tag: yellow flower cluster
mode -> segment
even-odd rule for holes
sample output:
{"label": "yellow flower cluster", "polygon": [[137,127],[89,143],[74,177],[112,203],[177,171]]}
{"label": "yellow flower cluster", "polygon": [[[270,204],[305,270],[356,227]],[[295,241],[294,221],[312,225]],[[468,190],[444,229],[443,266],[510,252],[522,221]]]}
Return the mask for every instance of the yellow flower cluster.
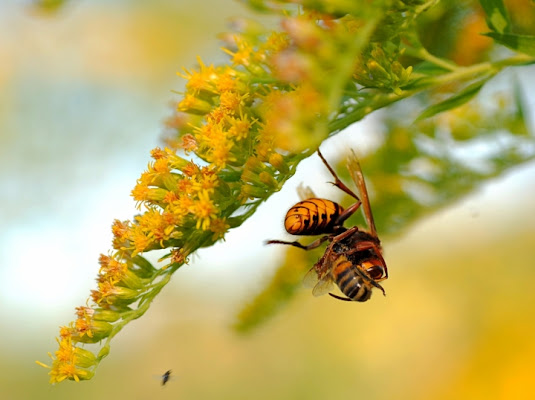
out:
{"label": "yellow flower cluster", "polygon": [[90,369],[97,363],[97,357],[90,351],[75,345],[76,342],[87,343],[95,343],[99,341],[110,334],[112,326],[108,321],[113,321],[119,319],[119,314],[110,310],[101,310],[97,312],[92,308],[83,306],[76,308],[77,320],[68,325],[60,328],[60,338],[56,339],[59,345],[59,349],[55,353],[55,358],[50,352],[49,355],[52,360],[51,366],[37,361],[37,364],[50,369],[50,383],[58,383],[66,379],[69,379],[77,381],[91,379],[95,373]]}
{"label": "yellow flower cluster", "polygon": [[[141,213],[129,221],[115,220],[112,225],[113,251],[110,255],[100,255],[96,289],[91,292],[91,306],[78,307],[76,320],[60,330],[59,349],[53,358],[50,375],[52,384],[67,379],[79,380],[91,378],[97,365],[108,353],[110,339],[127,323],[143,314],[153,298],[168,281],[172,273],[187,261],[191,253],[222,238],[229,229],[240,225],[269,195],[278,190],[293,173],[298,162],[312,152],[327,135],[326,126],[330,97],[321,91],[332,90],[324,81],[325,65],[335,66],[335,50],[325,39],[346,30],[343,22],[335,22],[331,17],[304,12],[295,17],[286,16],[282,32],[234,35],[226,50],[231,58],[230,65],[207,65],[198,58],[198,68],[178,74],[187,80],[185,93],[166,125],[171,134],[166,141],[167,147],[151,150],[152,159],[131,192]],[[168,249],[161,268],[156,268],[141,255],[155,249]],[[107,339],[97,356],[78,345],[97,343]]]}
{"label": "yellow flower cluster", "polygon": [[53,359],[52,367],[38,361],[37,363],[42,366],[51,369],[50,376],[51,376],[50,381],[52,384],[61,382],[66,379],[71,379],[77,381],[91,379],[94,374],[95,373],[83,367],[94,365],[95,357],[91,352],[79,347],[75,347],[72,343],[72,338],[68,337],[58,340],[59,348],[55,353],[55,359],[49,352],[49,356]]}

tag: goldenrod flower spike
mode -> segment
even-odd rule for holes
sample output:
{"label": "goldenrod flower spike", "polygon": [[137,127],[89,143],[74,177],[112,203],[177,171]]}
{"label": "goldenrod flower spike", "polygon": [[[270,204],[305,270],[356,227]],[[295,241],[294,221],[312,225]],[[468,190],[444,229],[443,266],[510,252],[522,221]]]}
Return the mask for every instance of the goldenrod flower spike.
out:
{"label": "goldenrod flower spike", "polygon": [[[152,301],[193,252],[223,239],[228,230],[239,226],[255,211],[259,204],[279,189],[294,172],[298,163],[316,150],[323,140],[375,110],[412,95],[451,82],[465,82],[481,77],[488,79],[506,66],[533,62],[530,57],[522,55],[495,64],[485,63],[473,68],[461,68],[432,56],[415,39],[415,19],[436,1],[409,1],[285,0],[271,1],[249,0],[250,5],[280,15],[280,30],[267,31],[252,23],[235,24],[244,31],[226,35],[229,60],[221,65],[208,64],[198,58],[198,67],[178,74],[186,80],[185,92],[176,105],[176,112],[166,122],[166,147],[151,150],[152,160],[135,184],[131,193],[140,213],[128,221],[113,220],[111,251],[100,256],[96,287],[90,294],[87,305],[76,309],[77,319],[60,329],[59,348],[50,366],[37,362],[50,369],[50,382],[90,379],[101,360],[109,354],[111,340],[129,322],[142,316]],[[438,66],[448,66],[445,75],[413,76],[412,66],[405,66],[400,59],[406,50],[413,56]],[[166,250],[156,267],[142,256],[153,250]]]}

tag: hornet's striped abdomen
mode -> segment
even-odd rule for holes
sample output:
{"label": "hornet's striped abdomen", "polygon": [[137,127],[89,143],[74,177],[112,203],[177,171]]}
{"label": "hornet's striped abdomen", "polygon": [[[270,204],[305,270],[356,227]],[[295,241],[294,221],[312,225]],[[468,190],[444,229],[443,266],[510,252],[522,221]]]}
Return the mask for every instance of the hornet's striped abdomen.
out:
{"label": "hornet's striped abdomen", "polygon": [[345,210],[340,205],[332,201],[326,199],[310,198],[294,205],[287,213],[285,219],[285,228],[288,233],[295,235],[317,235],[331,233],[338,216]]}

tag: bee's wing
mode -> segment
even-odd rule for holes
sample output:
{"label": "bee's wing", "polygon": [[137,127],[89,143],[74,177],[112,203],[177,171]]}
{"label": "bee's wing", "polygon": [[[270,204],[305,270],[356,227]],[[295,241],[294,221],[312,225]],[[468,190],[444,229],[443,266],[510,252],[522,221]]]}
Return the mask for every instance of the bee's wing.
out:
{"label": "bee's wing", "polygon": [[303,279],[303,286],[310,289],[314,287],[318,282],[318,277],[317,272],[316,272],[314,267],[312,267],[305,275]]}
{"label": "bee's wing", "polygon": [[299,197],[301,201],[313,198],[316,198],[316,196],[312,189],[308,186],[304,186],[301,182],[297,187],[297,192]]}
{"label": "bee's wing", "polygon": [[323,295],[327,293],[332,289],[333,283],[330,271],[327,271],[319,280],[315,267],[312,267],[303,278],[303,282],[304,286],[308,288],[312,288],[312,294],[317,297]]}
{"label": "bee's wing", "polygon": [[376,229],[370,204],[367,190],[364,178],[360,164],[356,155],[354,151],[352,150],[348,158],[347,163],[347,167],[353,180],[357,187],[362,201],[362,204],[367,224],[369,225],[370,232],[373,236],[377,237]]}
{"label": "bee's wing", "polygon": [[333,281],[330,273],[329,273],[319,280],[312,290],[312,294],[317,297],[317,296],[321,296],[328,293],[332,290],[333,286]]}

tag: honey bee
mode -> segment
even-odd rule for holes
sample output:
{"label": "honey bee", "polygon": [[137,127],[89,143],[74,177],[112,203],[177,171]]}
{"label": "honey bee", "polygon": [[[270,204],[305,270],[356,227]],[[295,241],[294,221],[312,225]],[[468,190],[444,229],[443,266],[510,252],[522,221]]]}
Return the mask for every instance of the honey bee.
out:
{"label": "honey bee", "polygon": [[[306,246],[297,241],[289,242],[278,240],[269,240],[266,244],[281,244],[294,246],[306,250],[317,248],[324,242],[329,242],[323,255],[305,276],[304,281],[306,286],[313,286],[312,295],[318,296],[328,293],[333,297],[341,300],[364,302],[370,299],[374,287],[386,294],[379,282],[388,278],[388,270],[382,255],[382,248],[377,234],[362,170],[354,151],[348,159],[347,168],[361,196],[362,200],[340,180],[335,172],[318,149],[318,154],[322,161],[334,178],[332,184],[355,199],[355,203],[345,209],[337,203],[327,199],[311,198],[301,201],[290,208],[285,217],[285,230],[292,235],[324,235]],[[344,227],[344,222],[362,206],[369,231],[361,230],[356,226],[349,228]],[[330,292],[334,282],[346,297],[341,297]]]}

